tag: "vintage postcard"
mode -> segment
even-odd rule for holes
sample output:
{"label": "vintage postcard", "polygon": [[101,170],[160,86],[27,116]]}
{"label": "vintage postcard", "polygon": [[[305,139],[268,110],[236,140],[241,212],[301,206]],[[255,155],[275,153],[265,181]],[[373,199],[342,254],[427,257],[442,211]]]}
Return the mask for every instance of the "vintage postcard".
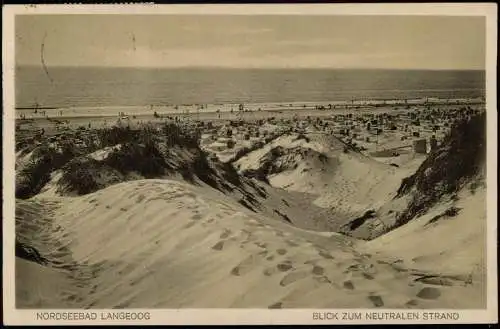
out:
{"label": "vintage postcard", "polygon": [[223,5],[51,5],[4,7],[3,22],[3,258],[4,315],[6,324],[48,325],[133,324],[392,324],[497,323],[497,140],[496,75],[497,9],[495,4],[437,4]]}

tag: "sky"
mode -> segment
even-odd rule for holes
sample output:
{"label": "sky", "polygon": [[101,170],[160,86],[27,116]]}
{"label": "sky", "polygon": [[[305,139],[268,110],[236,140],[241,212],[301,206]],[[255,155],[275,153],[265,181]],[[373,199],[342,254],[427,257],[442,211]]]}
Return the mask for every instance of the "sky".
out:
{"label": "sky", "polygon": [[485,17],[443,16],[297,16],[244,15],[95,15],[17,15],[15,23],[15,39],[16,65],[41,65],[41,46],[44,42],[43,57],[47,66],[162,67],[218,67],[241,68],[357,68],[382,69],[485,70],[486,38]]}

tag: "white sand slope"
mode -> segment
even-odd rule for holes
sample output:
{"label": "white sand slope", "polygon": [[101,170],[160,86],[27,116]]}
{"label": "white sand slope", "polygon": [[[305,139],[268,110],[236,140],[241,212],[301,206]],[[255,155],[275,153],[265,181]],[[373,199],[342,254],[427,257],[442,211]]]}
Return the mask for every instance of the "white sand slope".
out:
{"label": "white sand slope", "polygon": [[[452,200],[444,201],[435,206],[424,215],[411,221],[405,225],[365,244],[364,249],[374,252],[389,254],[405,261],[408,266],[449,275],[466,277],[480,283],[486,273],[482,272],[486,263],[486,252],[484,240],[486,232],[486,191],[484,187],[477,190],[473,194],[465,189],[458,194],[458,200]],[[436,218],[452,207],[460,209],[456,216],[444,216]]]}
{"label": "white sand slope", "polygon": [[409,168],[397,168],[374,160],[359,153],[352,151],[344,153],[344,144],[334,136],[313,133],[306,135],[309,140],[297,139],[297,135],[289,135],[281,137],[261,149],[254,151],[237,161],[236,166],[241,171],[259,168],[273,148],[280,147],[293,151],[285,157],[281,157],[276,161],[286,161],[290,163],[287,169],[268,177],[271,185],[293,191],[298,191],[317,195],[314,204],[326,208],[333,208],[340,213],[350,214],[349,218],[370,208],[375,209],[381,206],[394,197],[402,179],[409,174]]}
{"label": "white sand slope", "polygon": [[[450,285],[416,281],[413,273],[373,254],[357,252],[364,247],[341,235],[313,233],[253,213],[231,199],[199,192],[199,187],[170,180],[139,180],[114,185],[89,195],[71,198],[60,197],[50,200],[60,205],[54,212],[38,213],[39,217],[53,218],[51,232],[46,232],[39,238],[48,240],[37,245],[41,254],[47,257],[55,268],[64,268],[65,280],[59,280],[61,271],[23,261],[18,262],[18,286],[29,286],[29,291],[53,292],[46,302],[38,302],[25,294],[18,294],[18,305],[42,307],[113,308],[251,307],[260,308],[345,308],[449,308],[482,307],[476,298],[461,299],[456,296],[477,296],[477,285],[466,285],[459,279],[449,279]],[[26,235],[39,229],[44,219],[24,230]],[[17,206],[28,208],[31,201]],[[28,225],[20,220],[19,226]]]}

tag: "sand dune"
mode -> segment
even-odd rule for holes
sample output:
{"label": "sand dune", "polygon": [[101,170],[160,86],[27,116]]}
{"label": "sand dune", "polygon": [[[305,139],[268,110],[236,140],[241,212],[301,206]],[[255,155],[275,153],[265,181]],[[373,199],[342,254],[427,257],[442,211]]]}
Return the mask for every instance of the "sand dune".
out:
{"label": "sand dune", "polygon": [[[254,213],[242,207],[232,199],[200,192],[200,187],[172,180],[138,180],[113,185],[97,192],[83,196],[44,198],[44,211],[33,211],[41,197],[19,203],[17,208],[26,211],[19,219],[18,226],[25,236],[39,236],[38,249],[52,265],[48,268],[18,259],[18,288],[33,291],[52,292],[47,302],[42,304],[22,293],[18,294],[18,305],[26,307],[123,308],[237,307],[302,308],[307,307],[360,308],[382,307],[389,308],[414,308],[479,307],[475,298],[460,299],[455,297],[477,295],[477,285],[466,285],[459,279],[449,280],[451,285],[422,282],[410,271],[377,254],[357,251],[373,247],[335,233],[317,233],[300,229]],[[52,204],[54,208],[50,210],[46,204]],[[40,218],[34,223],[31,218]]]}
{"label": "sand dune", "polygon": [[284,136],[238,160],[235,165],[242,172],[253,170],[258,170],[267,162],[279,163],[278,171],[267,176],[271,185],[291,191],[297,191],[315,195],[314,204],[320,207],[333,209],[338,218],[337,222],[340,226],[344,219],[350,219],[370,208],[377,209],[394,197],[402,178],[406,177],[413,168],[397,168],[374,160],[355,151],[351,150],[344,152],[346,145],[334,136],[316,133],[310,133],[301,138],[296,134]]}
{"label": "sand dune", "polygon": [[[201,193],[207,193],[219,197],[228,197],[242,206],[254,212],[279,221],[284,221],[301,228],[318,231],[331,231],[335,229],[335,222],[336,218],[331,211],[310,204],[310,197],[303,193],[292,193],[282,189],[277,189],[255,179],[239,176],[231,166],[206,157],[196,150],[190,150],[177,147],[165,148],[164,155],[170,166],[169,171],[159,175],[159,178],[180,181],[186,181],[199,187]],[[103,161],[115,150],[120,149],[120,144],[98,150],[77,159],[77,168],[91,172],[91,177],[87,176],[86,180],[93,179],[101,189],[102,188],[121,182],[145,178],[135,171],[122,173],[105,166]],[[70,171],[63,168],[50,172],[50,178],[37,195],[44,198],[66,196],[79,196],[78,190],[63,181],[63,173]]]}
{"label": "sand dune", "polygon": [[[485,198],[486,190],[482,188],[472,194],[465,189],[458,194],[458,201],[448,200],[442,202],[424,215],[397,229],[367,243],[366,247],[372,250],[382,250],[394,256],[406,259],[411,265],[423,269],[427,268],[444,273],[452,273],[456,275],[481,277],[484,273],[480,270],[484,267],[486,252],[483,238],[486,231],[486,215]],[[442,215],[452,207],[459,210],[456,216]],[[453,236],[450,240],[441,238],[444,236]],[[433,241],[432,245],[424,242],[425,241]]]}

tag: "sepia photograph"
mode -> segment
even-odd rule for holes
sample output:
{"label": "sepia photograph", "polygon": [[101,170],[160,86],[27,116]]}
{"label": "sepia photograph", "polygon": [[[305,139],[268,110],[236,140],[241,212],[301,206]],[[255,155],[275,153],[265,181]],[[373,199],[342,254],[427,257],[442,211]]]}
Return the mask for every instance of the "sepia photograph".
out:
{"label": "sepia photograph", "polygon": [[81,10],[67,4],[61,12],[32,8],[11,15],[10,63],[4,59],[4,71],[12,75],[8,105],[4,102],[4,155],[12,154],[12,161],[4,163],[4,253],[10,253],[9,284],[14,310],[32,311],[29,321],[147,321],[155,310],[263,309],[267,312],[306,309],[308,320],[395,320],[458,321],[462,310],[485,311],[493,307],[487,293],[496,291],[496,264],[487,261],[496,258],[496,225],[489,208],[496,208],[496,185],[491,176],[496,170],[496,104],[488,52],[488,18],[483,14],[420,14],[345,14],[318,10],[281,12],[223,10],[201,13],[201,9],[173,11],[145,7],[145,11]]}

